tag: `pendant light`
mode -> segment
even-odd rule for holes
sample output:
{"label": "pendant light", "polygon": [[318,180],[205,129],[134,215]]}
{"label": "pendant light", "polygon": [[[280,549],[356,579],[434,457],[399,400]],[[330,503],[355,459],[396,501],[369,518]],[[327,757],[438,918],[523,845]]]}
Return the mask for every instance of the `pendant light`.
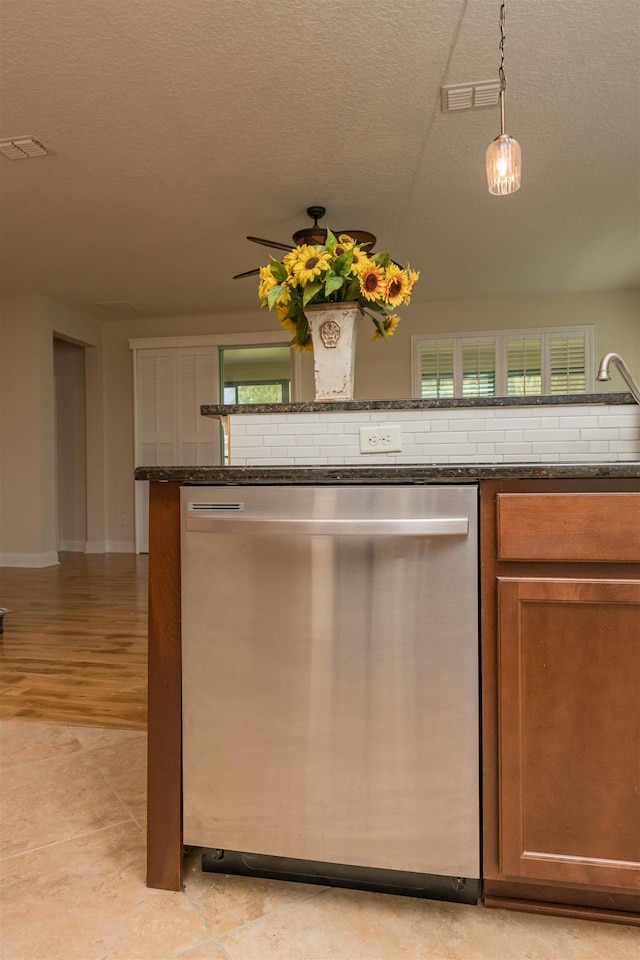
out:
{"label": "pendant light", "polygon": [[494,195],[504,195],[512,193],[518,190],[521,184],[521,152],[519,143],[505,132],[505,99],[506,81],[504,67],[505,15],[505,4],[503,0],[500,9],[500,60],[499,73],[500,87],[499,98],[501,122],[500,134],[491,143],[486,152],[486,169],[489,192]]}

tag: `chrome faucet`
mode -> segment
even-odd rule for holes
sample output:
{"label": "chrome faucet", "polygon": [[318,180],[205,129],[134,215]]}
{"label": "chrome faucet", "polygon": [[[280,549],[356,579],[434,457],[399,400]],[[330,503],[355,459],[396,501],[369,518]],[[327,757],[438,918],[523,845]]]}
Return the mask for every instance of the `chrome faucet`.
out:
{"label": "chrome faucet", "polygon": [[597,381],[606,381],[610,380],[609,367],[612,362],[614,364],[625,381],[636,402],[640,405],[640,386],[637,384],[624,360],[616,353],[612,352],[606,354],[602,359],[596,377]]}

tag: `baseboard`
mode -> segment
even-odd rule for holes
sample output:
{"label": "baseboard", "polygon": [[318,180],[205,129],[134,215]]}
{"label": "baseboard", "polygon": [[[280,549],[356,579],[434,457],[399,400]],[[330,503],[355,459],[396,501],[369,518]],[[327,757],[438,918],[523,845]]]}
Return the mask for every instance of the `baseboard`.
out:
{"label": "baseboard", "polygon": [[134,541],[106,541],[106,552],[111,553],[135,553],[135,545]]}
{"label": "baseboard", "polygon": [[106,542],[102,541],[86,541],[84,548],[84,552],[88,554],[102,554],[107,552]]}
{"label": "baseboard", "polygon": [[86,552],[85,547],[86,541],[82,540],[72,540],[68,541],[61,541],[58,545],[58,552],[79,552],[83,553]]}
{"label": "baseboard", "polygon": [[0,566],[13,567],[41,568],[59,564],[58,552],[54,551],[41,553],[0,553]]}
{"label": "baseboard", "polygon": [[135,541],[87,541],[83,551],[88,554],[121,553],[135,553]]}

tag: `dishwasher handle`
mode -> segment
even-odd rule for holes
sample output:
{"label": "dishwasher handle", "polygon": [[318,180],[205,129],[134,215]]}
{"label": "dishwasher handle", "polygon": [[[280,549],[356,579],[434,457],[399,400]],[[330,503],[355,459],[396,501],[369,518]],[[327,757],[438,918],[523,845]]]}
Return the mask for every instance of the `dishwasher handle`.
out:
{"label": "dishwasher handle", "polygon": [[209,516],[200,514],[186,517],[186,531],[226,534],[285,535],[341,535],[374,536],[386,535],[401,536],[436,536],[469,535],[469,517],[374,519],[256,518],[238,514],[230,518],[223,518],[216,514]]}

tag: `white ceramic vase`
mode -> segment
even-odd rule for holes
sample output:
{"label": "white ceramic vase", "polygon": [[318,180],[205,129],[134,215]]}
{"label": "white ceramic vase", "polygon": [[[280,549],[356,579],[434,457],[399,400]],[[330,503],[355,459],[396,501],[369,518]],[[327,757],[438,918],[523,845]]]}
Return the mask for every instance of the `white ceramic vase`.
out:
{"label": "white ceramic vase", "polygon": [[309,323],[313,345],[315,388],[315,400],[330,400],[340,401],[353,399],[356,336],[358,323],[363,314],[357,301],[344,303],[324,304],[305,307],[305,314]]}

